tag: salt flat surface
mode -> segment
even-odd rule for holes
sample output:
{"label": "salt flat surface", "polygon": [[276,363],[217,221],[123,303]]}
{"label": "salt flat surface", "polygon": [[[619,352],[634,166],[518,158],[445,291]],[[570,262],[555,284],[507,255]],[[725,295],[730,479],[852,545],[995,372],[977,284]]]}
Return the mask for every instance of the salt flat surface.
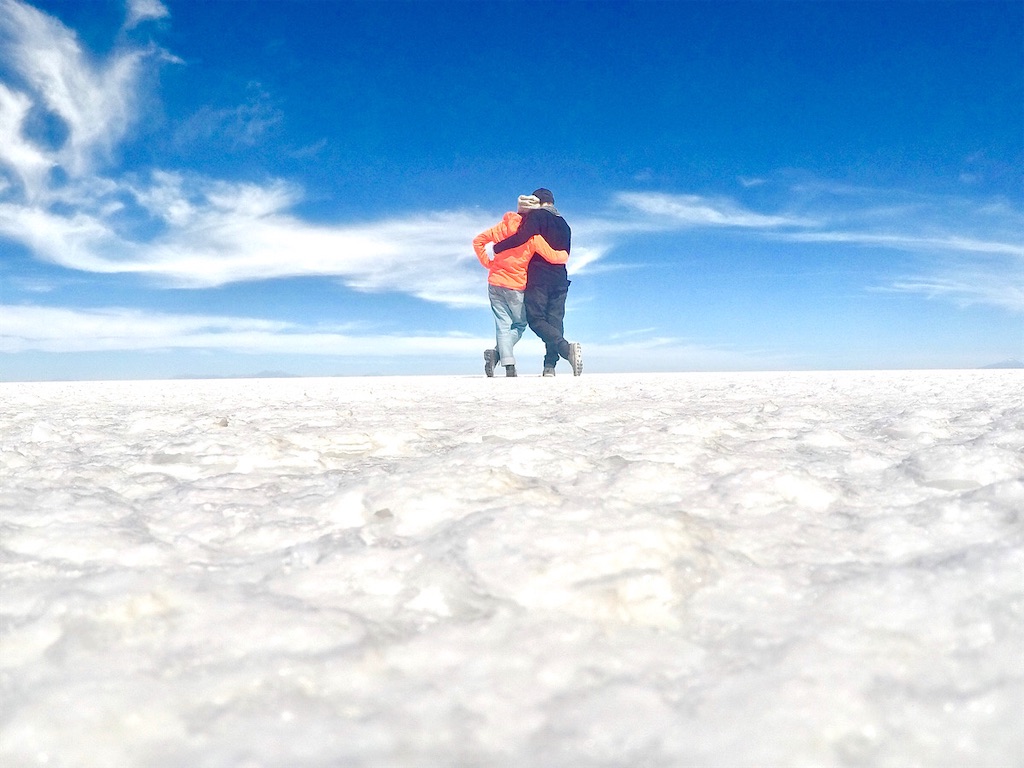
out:
{"label": "salt flat surface", "polygon": [[0,384],[0,765],[89,767],[352,766],[1024,766],[1024,375],[1019,371],[561,376],[555,379],[427,378]]}

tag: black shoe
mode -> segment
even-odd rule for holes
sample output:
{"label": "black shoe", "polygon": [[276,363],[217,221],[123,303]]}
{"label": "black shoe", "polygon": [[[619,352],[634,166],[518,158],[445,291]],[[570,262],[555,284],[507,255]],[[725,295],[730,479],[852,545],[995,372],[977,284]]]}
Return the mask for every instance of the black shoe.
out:
{"label": "black shoe", "polygon": [[555,377],[555,367],[544,367],[542,376],[547,377]]}
{"label": "black shoe", "polygon": [[497,351],[494,349],[488,349],[483,352],[485,362],[484,369],[485,375],[488,377],[493,377],[494,373],[494,369],[497,359]]}
{"label": "black shoe", "polygon": [[517,375],[515,365],[507,365],[505,367],[506,373],[506,377],[516,377]]}

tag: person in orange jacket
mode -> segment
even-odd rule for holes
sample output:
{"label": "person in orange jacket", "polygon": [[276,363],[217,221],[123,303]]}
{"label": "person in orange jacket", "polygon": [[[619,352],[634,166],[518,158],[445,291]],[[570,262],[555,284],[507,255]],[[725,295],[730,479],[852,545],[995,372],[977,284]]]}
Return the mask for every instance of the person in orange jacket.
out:
{"label": "person in orange jacket", "polygon": [[481,264],[488,269],[488,294],[495,321],[496,348],[484,350],[485,376],[493,377],[495,365],[505,366],[506,377],[517,376],[513,348],[527,328],[524,294],[527,283],[527,267],[535,252],[552,263],[565,263],[569,257],[567,251],[556,251],[550,247],[542,235],[534,235],[522,245],[492,256],[487,253],[487,245],[508,239],[517,232],[526,212],[540,208],[541,200],[531,194],[518,197],[517,212],[507,212],[499,223],[475,237],[473,241],[474,250]]}

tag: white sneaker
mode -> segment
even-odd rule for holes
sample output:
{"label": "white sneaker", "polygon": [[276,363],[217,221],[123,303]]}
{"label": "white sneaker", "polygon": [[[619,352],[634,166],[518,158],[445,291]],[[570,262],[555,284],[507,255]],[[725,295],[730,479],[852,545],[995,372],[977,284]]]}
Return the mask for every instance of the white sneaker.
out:
{"label": "white sneaker", "polygon": [[569,354],[568,361],[571,365],[574,376],[580,376],[583,369],[583,361],[581,344],[579,343],[573,342],[569,344]]}
{"label": "white sneaker", "polygon": [[485,362],[484,370],[487,377],[493,377],[494,373],[494,369],[497,361],[497,351],[494,349],[486,349],[483,354]]}

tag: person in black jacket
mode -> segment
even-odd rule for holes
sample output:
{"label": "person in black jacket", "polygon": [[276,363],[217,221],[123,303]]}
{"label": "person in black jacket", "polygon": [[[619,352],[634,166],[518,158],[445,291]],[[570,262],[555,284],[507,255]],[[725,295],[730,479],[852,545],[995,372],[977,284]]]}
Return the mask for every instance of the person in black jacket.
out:
{"label": "person in black jacket", "polygon": [[[574,377],[581,374],[583,366],[581,344],[564,339],[564,323],[565,305],[569,284],[565,264],[552,264],[536,252],[529,261],[525,294],[526,315],[529,326],[544,342],[546,347],[543,376],[554,376],[558,358],[565,358],[570,364]],[[541,235],[554,251],[570,252],[571,228],[555,208],[552,191],[540,187],[532,193],[542,202],[540,208],[527,212],[515,234],[493,246],[495,254],[526,243],[533,235]]]}

